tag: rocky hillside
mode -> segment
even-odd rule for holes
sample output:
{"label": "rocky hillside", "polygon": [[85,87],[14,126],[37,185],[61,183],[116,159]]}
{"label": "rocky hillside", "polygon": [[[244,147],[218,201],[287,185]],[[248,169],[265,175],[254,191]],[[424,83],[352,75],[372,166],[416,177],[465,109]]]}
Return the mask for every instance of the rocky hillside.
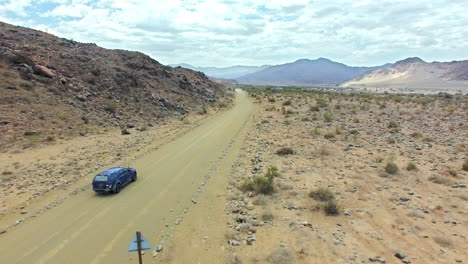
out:
{"label": "rocky hillside", "polygon": [[389,64],[376,67],[353,67],[326,59],[322,58],[315,60],[302,59],[294,62],[280,65],[272,66],[263,70],[237,78],[235,80],[242,84],[273,85],[296,85],[303,86],[326,85],[333,85],[333,86],[361,75],[369,71],[390,66]]}
{"label": "rocky hillside", "polygon": [[431,92],[468,92],[468,60],[463,61],[443,62],[435,62],[429,63],[424,61],[419,58],[409,58],[395,63],[392,67],[376,70],[354,79],[343,83],[341,86],[345,87],[366,88],[373,88],[377,90],[401,89]]}
{"label": "rocky hillside", "polygon": [[165,118],[176,115],[184,115],[193,111],[198,111],[208,104],[212,104],[225,95],[225,89],[222,85],[212,82],[202,73],[182,68],[173,68],[162,65],[148,56],[138,52],[105,49],[93,44],[85,44],[57,37],[40,31],[0,23],[0,151],[21,141],[24,148],[37,142],[52,141],[58,138],[96,132],[108,127],[138,127],[142,129],[156,124]]}

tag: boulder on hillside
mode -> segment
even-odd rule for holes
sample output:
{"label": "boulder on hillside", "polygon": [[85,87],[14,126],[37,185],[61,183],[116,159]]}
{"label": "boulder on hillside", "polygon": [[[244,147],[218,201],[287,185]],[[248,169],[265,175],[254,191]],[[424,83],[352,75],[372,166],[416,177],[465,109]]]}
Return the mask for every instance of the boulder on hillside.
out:
{"label": "boulder on hillside", "polygon": [[37,64],[33,67],[35,71],[35,72],[39,74],[40,75],[50,78],[54,78],[55,76],[55,74],[49,69],[45,66],[44,66]]}

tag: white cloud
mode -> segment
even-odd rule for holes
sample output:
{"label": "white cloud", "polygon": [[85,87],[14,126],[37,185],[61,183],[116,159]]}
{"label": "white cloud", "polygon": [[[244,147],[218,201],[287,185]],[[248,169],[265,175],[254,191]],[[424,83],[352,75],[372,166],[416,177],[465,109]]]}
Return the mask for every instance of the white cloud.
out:
{"label": "white cloud", "polygon": [[[226,66],[236,64],[262,65],[286,62],[301,58],[325,57],[353,65],[371,65],[394,61],[409,56],[421,56],[427,60],[437,59],[442,60],[467,59],[465,54],[468,48],[468,9],[462,0],[434,0],[429,2],[424,0],[405,1],[401,0],[340,0],[334,1],[288,0],[251,0],[245,1],[223,0],[175,0],[171,1],[153,0],[60,0],[35,2],[36,9],[32,8],[32,2],[27,0],[5,1],[0,0],[0,17],[9,20],[22,20],[25,27],[48,28],[50,33],[84,42],[94,42],[105,47],[137,50],[147,53],[163,63],[185,62],[196,65]],[[45,20],[34,22],[35,10],[46,2],[55,2],[54,6],[47,10]]]}

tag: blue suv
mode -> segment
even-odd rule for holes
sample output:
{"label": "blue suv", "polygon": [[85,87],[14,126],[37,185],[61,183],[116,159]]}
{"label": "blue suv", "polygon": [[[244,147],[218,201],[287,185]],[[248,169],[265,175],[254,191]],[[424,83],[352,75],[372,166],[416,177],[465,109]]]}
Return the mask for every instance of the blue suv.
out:
{"label": "blue suv", "polygon": [[108,192],[119,193],[122,187],[132,181],[137,181],[137,173],[135,168],[114,167],[100,173],[94,177],[92,184],[94,191],[98,193],[103,193]]}

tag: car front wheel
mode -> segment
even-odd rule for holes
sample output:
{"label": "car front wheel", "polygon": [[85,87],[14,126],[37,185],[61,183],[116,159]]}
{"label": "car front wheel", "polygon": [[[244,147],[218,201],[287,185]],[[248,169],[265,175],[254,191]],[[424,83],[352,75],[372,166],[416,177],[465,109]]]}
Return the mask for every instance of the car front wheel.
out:
{"label": "car front wheel", "polygon": [[132,179],[132,180],[134,183],[137,179],[137,174],[135,173]]}
{"label": "car front wheel", "polygon": [[120,183],[118,183],[115,188],[115,192],[114,190],[115,193],[119,193],[121,188]]}

